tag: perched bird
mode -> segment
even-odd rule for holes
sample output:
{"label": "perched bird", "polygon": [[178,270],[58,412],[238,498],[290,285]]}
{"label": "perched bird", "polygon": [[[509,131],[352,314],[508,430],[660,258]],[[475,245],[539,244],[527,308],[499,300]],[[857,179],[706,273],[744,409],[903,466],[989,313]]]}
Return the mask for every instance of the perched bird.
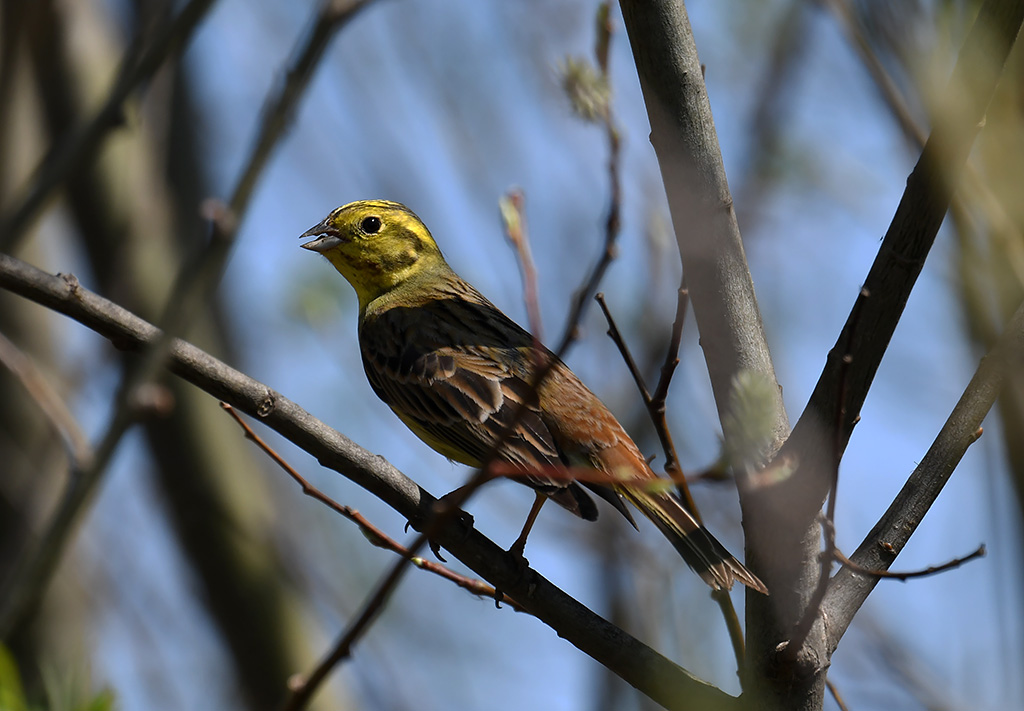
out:
{"label": "perched bird", "polygon": [[[513,551],[522,556],[527,533],[547,497],[586,520],[596,520],[598,509],[585,488],[603,498],[634,523],[622,499],[630,501],[668,538],[688,565],[714,590],[729,589],[735,579],[766,594],[764,584],[732,556],[662,485],[645,487],[637,484],[665,482],[653,473],[639,450],[609,410],[554,354],[539,345],[543,359],[538,359],[533,337],[504,314],[450,268],[426,226],[407,207],[391,201],[357,201],[336,209],[301,237],[313,239],[301,246],[324,256],[353,285],[359,300],[358,334],[363,366],[372,389],[418,437],[445,457],[477,468],[500,441],[496,457],[522,473],[515,478],[535,488],[538,497]],[[531,384],[541,362],[554,362],[536,391]],[[571,470],[596,470],[600,475],[574,479]]]}

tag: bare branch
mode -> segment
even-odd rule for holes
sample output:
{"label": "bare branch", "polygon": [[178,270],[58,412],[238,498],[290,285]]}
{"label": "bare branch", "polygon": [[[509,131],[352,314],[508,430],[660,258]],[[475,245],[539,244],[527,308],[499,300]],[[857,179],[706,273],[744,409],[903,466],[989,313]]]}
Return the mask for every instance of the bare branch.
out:
{"label": "bare branch", "polygon": [[857,564],[848,558],[837,548],[833,549],[833,554],[838,561],[854,572],[862,575],[871,576],[881,579],[894,579],[903,582],[909,579],[929,576],[955,569],[966,563],[978,558],[985,557],[987,551],[985,545],[981,544],[978,548],[966,556],[955,558],[943,564],[913,571],[891,571],[868,569]]}
{"label": "bare branch", "polygon": [[539,293],[536,276],[536,268],[532,256],[528,234],[526,229],[524,209],[525,197],[521,190],[513,189],[500,199],[499,204],[506,235],[516,251],[523,281],[523,296],[527,311],[529,328],[534,340],[535,349],[543,342],[543,333],[539,302]]}
{"label": "bare branch", "polygon": [[[652,400],[643,378],[612,316],[601,292],[595,295],[610,327],[608,333],[618,348],[636,384],[663,446],[667,461],[673,464],[673,471],[669,472],[671,480],[676,484],[676,489],[682,496],[684,504],[696,519],[702,523],[699,511],[690,494],[685,476],[677,465],[678,459],[666,419],[664,395],[668,388],[667,384],[678,360],[676,356],[681,336],[682,319],[680,313],[685,311],[685,290],[681,288],[679,294],[679,309],[673,328],[673,335],[657,393],[663,393],[658,401]],[[721,609],[734,651],[738,669],[742,670],[745,656],[745,644],[742,627],[728,591],[720,590],[711,595]],[[740,679],[746,678],[740,673]]]}
{"label": "bare branch", "polygon": [[834,683],[830,680],[826,680],[826,686],[841,711],[850,711]]}
{"label": "bare branch", "polygon": [[[700,64],[685,8],[681,2],[622,0],[621,5],[651,125],[651,139],[660,163],[684,271],[720,417],[724,419],[729,409],[734,377],[741,371],[753,371],[776,383],[775,376],[734,212]],[[789,430],[780,394],[775,404],[774,439],[769,446],[779,446]]]}
{"label": "bare branch", "polygon": [[[1008,371],[1024,367],[1024,303],[1018,309],[995,346],[982,360],[957,404],[928,451],[887,510],[850,558],[859,568],[874,571],[887,570],[919,525],[970,445],[977,440],[983,420],[991,408],[1001,388]],[[845,566],[834,576],[822,606],[822,615],[828,622],[827,629],[830,648],[835,649],[856,613],[878,581],[878,575],[864,575]]]}
{"label": "bare branch", "polygon": [[[818,381],[808,403],[783,451],[800,453],[801,467],[778,492],[799,515],[813,516],[823,500],[829,484],[830,437],[821,436],[834,430],[831,421],[839,394],[843,353],[854,353],[855,360],[846,377],[848,381],[845,412],[839,435],[844,450],[875,374],[951,202],[951,198],[1011,48],[1024,20],[1024,4],[1015,0],[989,0],[984,3],[960,53],[946,93],[946,109],[937,113],[935,126],[914,169],[880,249],[864,283],[871,297],[859,296]],[[862,324],[854,330],[854,314]]]}
{"label": "bare branch", "polygon": [[[765,430],[770,433],[760,452],[750,453],[738,465],[740,495],[746,531],[762,530],[770,523],[758,527],[754,513],[745,501],[746,474],[762,463],[758,459],[772,454],[790,431],[748,268],[719,147],[701,66],[684,3],[670,0],[620,0],[651,127],[651,140],[658,158],[672,216],[679,251],[720,420],[724,423],[732,418],[734,385],[738,377],[748,373],[774,385]],[[780,613],[778,608],[787,602],[777,594],[792,589],[792,578],[785,574],[766,578],[762,553],[747,535],[747,565],[765,580],[773,595],[760,601],[747,597],[748,642],[747,663],[743,665],[744,688],[750,690],[749,681],[763,675],[750,661],[767,658],[765,651],[781,638],[770,622],[782,616],[789,623],[799,618],[799,604],[790,604]],[[812,537],[803,537],[788,554],[813,558],[815,548]],[[763,626],[751,626],[751,619],[761,619]]]}
{"label": "bare branch", "polygon": [[[800,620],[797,624],[792,636],[786,643],[783,656],[790,661],[795,661],[813,627],[820,612],[820,607],[828,589],[836,547],[834,526],[839,473],[843,449],[843,442],[840,434],[846,410],[846,398],[849,371],[853,361],[853,355],[849,349],[860,317],[863,300],[859,300],[851,317],[851,327],[846,344],[847,350],[840,360],[839,394],[836,400],[832,448],[831,477],[827,506],[824,518],[824,533],[825,545],[820,554],[820,570],[817,583]],[[861,295],[865,300],[869,295],[866,288],[862,288]]]}

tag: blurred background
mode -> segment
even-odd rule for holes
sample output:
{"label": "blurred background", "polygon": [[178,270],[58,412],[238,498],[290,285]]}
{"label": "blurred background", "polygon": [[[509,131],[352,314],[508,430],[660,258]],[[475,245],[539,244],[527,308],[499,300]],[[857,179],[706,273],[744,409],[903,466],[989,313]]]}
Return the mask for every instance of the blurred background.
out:
{"label": "blurred background", "polygon": [[[298,236],[337,206],[356,199],[385,198],[404,202],[428,224],[452,266],[519,323],[527,323],[519,267],[502,231],[497,200],[512,187],[521,188],[537,270],[545,340],[559,340],[574,292],[599,257],[610,196],[605,132],[576,115],[562,85],[567,58],[593,59],[597,2],[370,1],[333,39],[257,186],[218,286],[183,336],[298,403],[439,496],[461,484],[469,472],[423,446],[371,392],[358,359],[355,294],[326,262],[298,248]],[[0,687],[21,684],[35,708],[268,709],[278,707],[287,677],[308,670],[338,635],[393,558],[300,490],[250,444],[213,398],[179,381],[166,381],[173,404],[126,432],[32,619],[18,628],[0,659]],[[978,3],[960,0],[698,1],[687,2],[757,292],[791,420],[799,415],[880,244]],[[180,53],[134,93],[96,157],[81,163],[17,248],[16,255],[51,272],[74,273],[82,284],[152,321],[160,319],[180,267],[209,237],[199,205],[229,196],[252,149],[262,109],[312,29],[318,2],[218,0],[211,5]],[[1024,497],[1024,376],[1016,374],[985,428],[894,569],[934,566],[987,544],[988,557],[935,577],[879,584],[835,655],[829,675],[852,709],[1002,709],[1024,707],[1021,507]],[[1016,48],[971,159],[971,169],[911,299],[843,462],[838,495],[837,543],[850,553],[876,521],[923,454],[1024,291],[1024,54]],[[646,709],[651,704],[535,620],[414,570],[319,700],[317,709]],[[126,49],[164,28],[185,3],[123,0],[4,0],[0,32],[0,204],[8,215],[41,159],[104,101]],[[739,689],[725,626],[705,587],[649,525],[637,533],[610,510],[593,526],[551,507],[542,514],[527,551],[533,566],[573,595],[696,674],[734,693]],[[653,385],[668,343],[680,273],[667,207],[627,38],[613,3],[610,73],[613,118],[621,133],[622,229],[617,256],[601,286],[635,357]],[[68,480],[69,460],[59,439],[9,367],[0,367],[0,586],[20,553],[45,527]],[[103,437],[127,359],[91,330],[0,291],[0,330],[64,399],[90,443]],[[669,399],[669,421],[687,473],[706,471],[720,458],[720,428],[692,318]],[[566,361],[617,414],[645,451],[664,461],[638,395],[594,305]],[[257,424],[258,433],[321,489],[402,541],[404,520],[388,507]],[[497,481],[476,495],[469,507],[480,530],[505,547],[513,541],[534,497],[525,486]],[[692,485],[709,527],[734,551],[742,550],[735,487],[727,480]]]}

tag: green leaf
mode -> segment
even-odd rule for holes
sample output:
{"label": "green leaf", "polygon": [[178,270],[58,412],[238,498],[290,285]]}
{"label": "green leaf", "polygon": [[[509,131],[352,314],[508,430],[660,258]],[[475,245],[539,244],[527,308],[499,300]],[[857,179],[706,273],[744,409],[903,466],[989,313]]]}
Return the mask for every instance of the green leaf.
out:
{"label": "green leaf", "polygon": [[0,644],[0,711],[27,711],[28,707],[24,694],[19,671],[13,655],[4,645]]}

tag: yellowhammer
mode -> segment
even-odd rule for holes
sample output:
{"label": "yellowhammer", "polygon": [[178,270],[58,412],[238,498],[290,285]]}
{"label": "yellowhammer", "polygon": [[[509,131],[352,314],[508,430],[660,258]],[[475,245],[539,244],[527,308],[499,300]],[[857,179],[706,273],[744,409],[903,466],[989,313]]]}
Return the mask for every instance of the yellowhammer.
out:
{"label": "yellowhammer", "polygon": [[[359,299],[358,335],[364,369],[372,389],[418,437],[447,458],[480,468],[488,452],[504,437],[496,456],[523,473],[517,478],[537,490],[537,501],[513,550],[521,556],[527,535],[543,501],[549,498],[585,520],[595,520],[599,512],[583,486],[610,503],[633,523],[622,499],[627,499],[645,514],[708,585],[717,590],[730,588],[734,579],[765,593],[764,584],[743,566],[662,487],[644,487],[637,484],[657,479],[631,438],[599,399],[551,352],[543,348],[543,356],[555,362],[535,394],[531,385],[538,364],[532,337],[450,269],[426,226],[404,205],[386,201],[358,201],[338,208],[301,237],[314,239],[301,246],[324,255],[353,286]],[[572,468],[589,468],[605,475],[574,482]]]}

